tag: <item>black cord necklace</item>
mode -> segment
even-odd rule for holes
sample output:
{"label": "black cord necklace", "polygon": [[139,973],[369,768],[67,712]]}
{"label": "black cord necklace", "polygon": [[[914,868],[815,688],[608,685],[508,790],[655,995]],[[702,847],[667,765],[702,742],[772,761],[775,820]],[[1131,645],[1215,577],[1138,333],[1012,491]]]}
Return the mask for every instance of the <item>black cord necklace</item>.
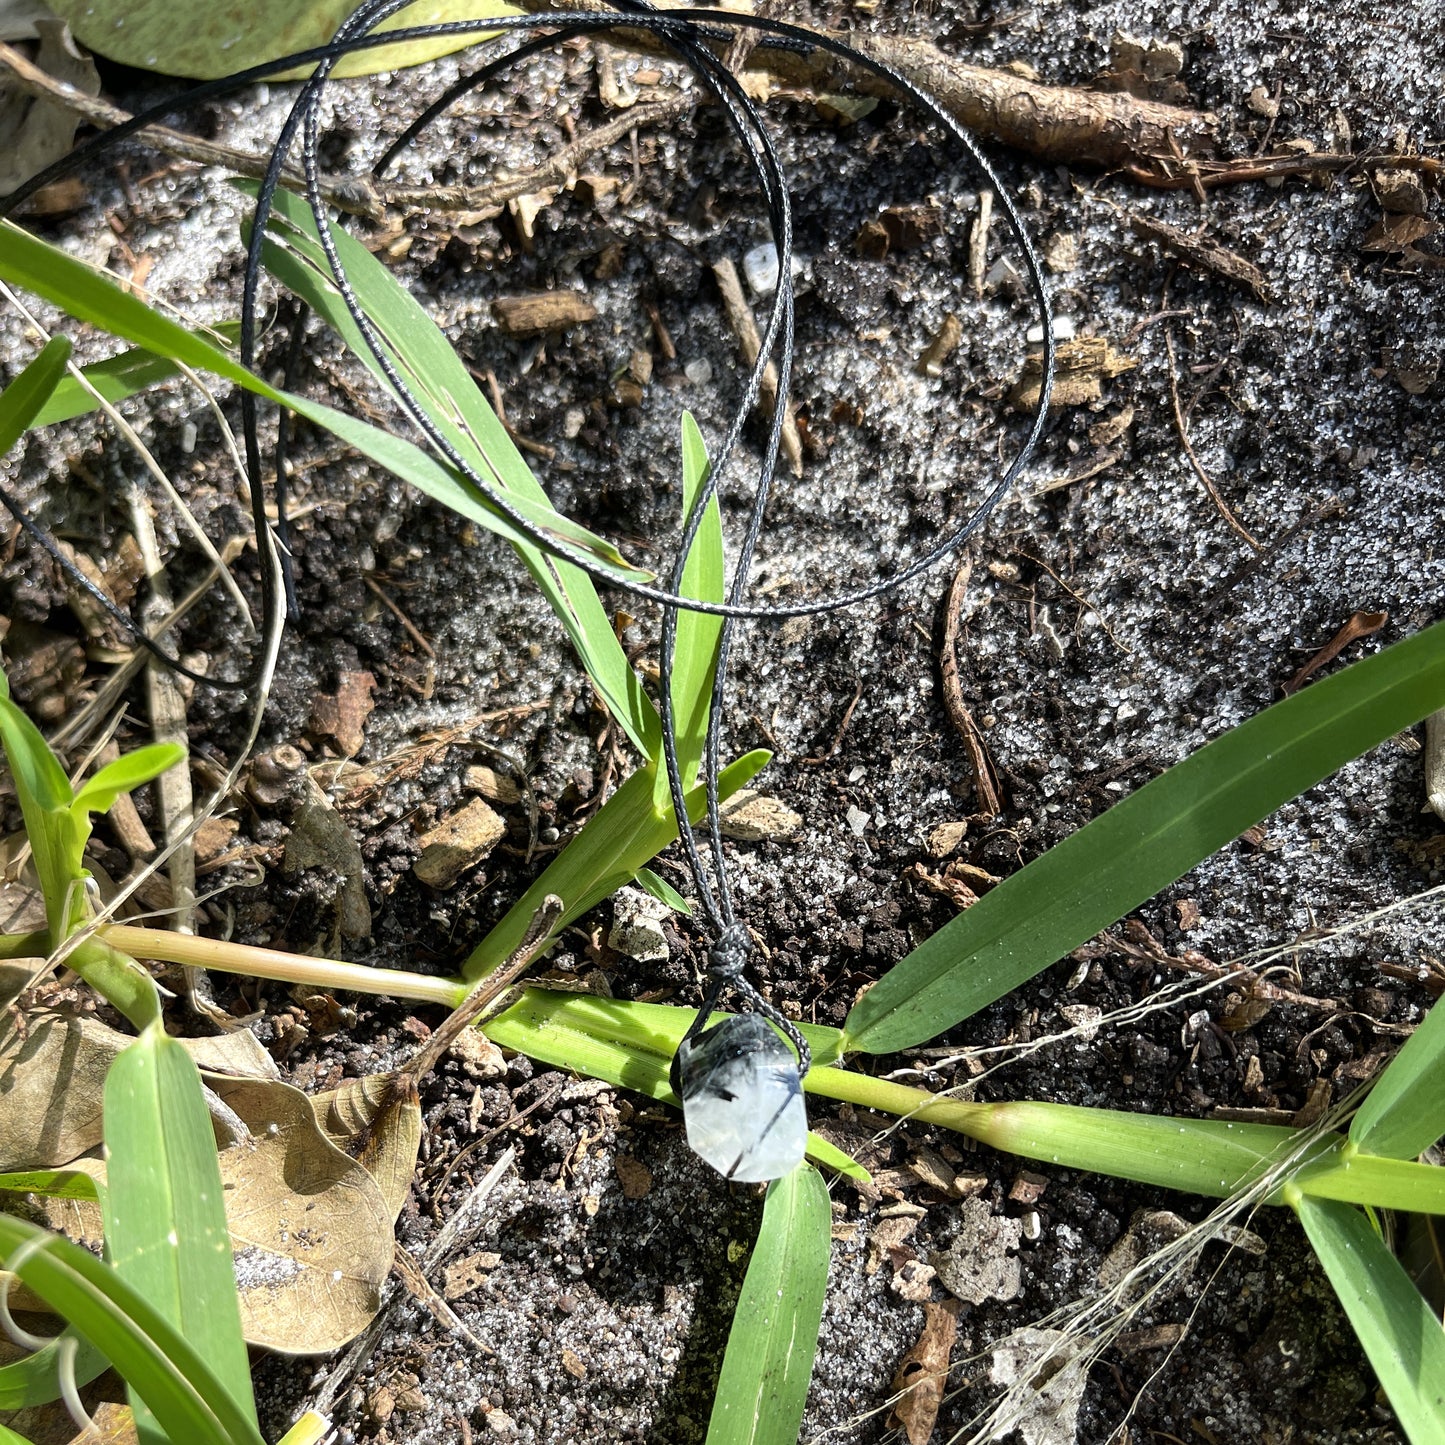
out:
{"label": "black cord necklace", "polygon": [[[712,941],[705,996],[674,1060],[672,1074],[693,1147],[731,1179],[760,1180],[778,1177],[800,1162],[807,1135],[800,1083],[810,1064],[810,1050],[800,1031],[761,995],[746,973],[752,942],[734,907],[720,826],[719,791],[722,716],[736,626],[742,620],[817,615],[871,600],[924,573],[979,530],[1027,464],[1045,429],[1054,365],[1052,317],[1041,266],[1012,198],[969,132],[933,98],[897,71],[832,37],[781,21],[717,10],[657,11],[645,0],[609,0],[615,9],[503,17],[376,31],[414,0],[368,0],[346,20],[328,44],[190,90],[85,143],[0,203],[0,216],[7,216],[39,189],[156,120],[302,64],[315,63],[284,122],[258,189],[244,272],[239,360],[255,369],[263,241],[284,167],[299,135],[307,198],[334,281],[363,339],[409,418],[448,462],[524,535],[547,553],[662,609],[659,691],[663,754],[680,841]],[[765,202],[778,264],[778,278],[757,358],[684,526],[663,587],[620,581],[586,554],[541,531],[456,449],[409,388],[355,294],[329,231],[320,170],[321,102],[337,61],[350,54],[403,41],[476,34],[483,27],[491,33],[539,32],[447,87],[385,151],[372,170],[378,178],[451,104],[531,57],[568,39],[623,29],[647,32],[689,70],[720,109]],[[992,188],[1020,251],[1043,335],[1042,384],[1031,424],[1016,456],[968,516],[893,576],[821,598],[780,606],[747,601],[749,568],[762,530],[780,446],[794,352],[793,221],[786,176],[763,118],[734,75],[708,46],[752,31],[759,46],[832,54],[880,78],[931,122]],[[717,493],[759,399],[768,364],[777,366],[777,396],[731,581],[723,602],[701,602],[682,596],[684,568],[709,504]],[[672,694],[679,612],[684,609],[722,618],[701,771],[706,797],[706,856],[687,814]],[[274,528],[266,515],[256,398],[241,392],[245,458],[257,537],[273,531],[283,560],[282,585],[263,589],[263,627],[295,608],[286,542],[285,470],[277,457]],[[166,665],[194,677],[158,647],[66,558],[2,490],[3,503],[67,572]],[[729,993],[745,1010],[710,1027],[711,1014]],[[196,680],[239,690],[254,683],[254,667],[239,681]],[[291,356],[297,356],[305,308],[294,322]],[[276,450],[283,455],[288,433],[283,417]]]}

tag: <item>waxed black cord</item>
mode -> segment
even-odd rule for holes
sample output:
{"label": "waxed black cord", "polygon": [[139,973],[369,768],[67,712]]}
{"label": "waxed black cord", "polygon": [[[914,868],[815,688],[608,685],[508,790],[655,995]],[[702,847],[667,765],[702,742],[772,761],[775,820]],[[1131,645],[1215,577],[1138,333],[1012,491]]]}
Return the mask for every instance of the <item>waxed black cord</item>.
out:
{"label": "waxed black cord", "polygon": [[[0,218],[9,214],[35,191],[156,120],[304,63],[315,65],[286,118],[257,191],[247,248],[239,348],[241,363],[254,370],[262,251],[275,193],[299,134],[308,201],[334,280],[368,348],[410,419],[486,501],[544,551],[631,595],[662,606],[662,650],[659,683],[664,763],[684,854],[716,941],[709,951],[709,986],[687,1038],[700,1032],[720,998],[730,990],[782,1028],[795,1044],[805,1073],[810,1051],[800,1032],[745,977],[751,939],[735,916],[720,827],[719,788],[722,718],[735,625],[742,619],[815,615],[876,598],[925,572],[976,533],[1027,464],[1046,427],[1056,354],[1051,312],[1041,266],[1014,201],[969,132],[923,90],[891,67],[829,36],[763,17],[709,10],[657,11],[645,0],[612,0],[613,12],[586,11],[504,17],[375,31],[415,0],[369,0],[350,15],[329,43],[202,85],[139,113],[127,122],[85,143],[0,202]],[[320,101],[337,60],[360,51],[411,40],[474,34],[542,31],[453,83],[408,126],[372,168],[376,176],[458,99],[540,52],[572,37],[623,28],[647,30],[688,68],[718,105],[763,194],[778,263],[778,279],[757,359],[683,528],[666,587],[624,581],[595,559],[537,527],[453,446],[409,388],[350,285],[329,230],[319,166]],[[794,347],[793,227],[785,176],[761,114],[726,65],[700,42],[730,39],[750,29],[761,46],[834,54],[885,81],[944,131],[991,186],[1020,250],[1043,332],[1042,382],[1038,403],[1020,451],[972,512],[925,553],[886,578],[808,602],[767,606],[745,602],[748,576],[776,471]],[[723,602],[705,602],[680,595],[689,552],[754,408],[770,361],[778,370],[777,396],[731,585]],[[680,609],[721,617],[715,673],[702,762],[712,882],[688,816],[671,695]],[[67,572],[168,666],[211,686],[247,687],[257,670],[237,684],[201,677],[165,654],[0,491],[0,499]],[[281,598],[270,584],[263,589],[263,627],[294,599],[286,537],[285,470],[288,427],[281,423],[276,454],[277,543],[284,575]],[[258,541],[267,530],[256,398],[241,391],[246,464]],[[303,307],[293,324],[287,373],[295,368],[306,312]]]}

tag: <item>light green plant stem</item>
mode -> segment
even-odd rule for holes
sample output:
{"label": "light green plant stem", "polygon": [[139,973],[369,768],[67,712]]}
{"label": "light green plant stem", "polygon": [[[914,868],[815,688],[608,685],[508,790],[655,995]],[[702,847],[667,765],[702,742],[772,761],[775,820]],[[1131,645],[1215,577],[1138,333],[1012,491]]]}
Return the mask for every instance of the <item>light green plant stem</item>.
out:
{"label": "light green plant stem", "polygon": [[462,1002],[472,986],[458,979],[427,977],[411,972],[378,968],[129,925],[110,925],[98,931],[99,938],[121,952],[150,959],[275,980],[438,1004],[450,1009]]}

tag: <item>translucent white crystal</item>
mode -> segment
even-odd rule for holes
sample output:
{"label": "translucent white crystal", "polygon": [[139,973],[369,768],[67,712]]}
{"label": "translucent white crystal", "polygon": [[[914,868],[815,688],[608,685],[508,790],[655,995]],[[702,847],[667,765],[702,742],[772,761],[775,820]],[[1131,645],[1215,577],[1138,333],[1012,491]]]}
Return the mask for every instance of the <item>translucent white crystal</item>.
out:
{"label": "translucent white crystal", "polygon": [[727,1178],[743,1182],[769,1181],[791,1172],[803,1159],[808,1126],[795,1054],[777,1031],[760,1016],[745,1013],[713,1026],[692,1042],[683,1042],[678,1053],[678,1069],[688,1141],[695,1152]]}

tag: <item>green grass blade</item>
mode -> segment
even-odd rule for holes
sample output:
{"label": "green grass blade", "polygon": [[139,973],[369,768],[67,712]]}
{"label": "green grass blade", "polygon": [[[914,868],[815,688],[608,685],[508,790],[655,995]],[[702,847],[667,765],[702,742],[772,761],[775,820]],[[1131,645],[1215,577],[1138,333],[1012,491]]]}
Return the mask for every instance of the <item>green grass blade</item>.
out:
{"label": "green grass blade", "polygon": [[1411,1444],[1436,1445],[1445,1438],[1445,1331],[1402,1267],[1361,1211],[1351,1205],[1305,1196],[1295,1206],[1298,1216]]}
{"label": "green grass blade", "polygon": [[[929,1091],[838,1068],[813,1068],[803,1083],[807,1092],[950,1128],[1003,1151],[1036,1160],[1211,1197],[1226,1197],[1249,1185],[1300,1147],[1300,1133],[1284,1127],[1162,1117],[1043,1102],[976,1103],[936,1096]],[[1307,1160],[1320,1157],[1343,1142],[1339,1136],[1327,1136],[1312,1144]]]}
{"label": "green grass blade", "polygon": [[1304,1168],[1291,1182],[1310,1196],[1402,1211],[1426,1214],[1445,1214],[1445,1168],[1403,1159],[1360,1154],[1351,1141],[1342,1141],[1335,1150]]}
{"label": "green grass blade", "polygon": [[83,880],[83,848],[89,833],[88,825],[76,823],[69,810],[73,795],[68,777],[33,721],[9,698],[8,680],[0,669],[0,739],[22,813],[46,905],[47,921],[53,939],[65,938],[84,912],[84,896],[73,886]]}
{"label": "green grass blade", "polygon": [[88,1174],[78,1170],[52,1169],[0,1174],[0,1192],[32,1193],[42,1197],[94,1201],[99,1200],[101,1191],[97,1181]]}
{"label": "green grass blade", "polygon": [[15,380],[0,393],[0,457],[7,455],[20,439],[35,423],[35,419],[64,378],[71,353],[71,345],[67,337],[57,336],[51,339],[37,356],[29,363]]}
{"label": "green grass blade", "polygon": [[1445,704],[1445,624],[1437,624],[1285,699],[1189,756],[993,889],[896,965],[855,1005],[847,1020],[849,1047],[882,1054],[922,1043],[1013,990],[1163,888],[1284,803],[1379,743]]}
{"label": "green grass blade", "polygon": [[[461,975],[472,983],[503,962],[519,944],[535,912],[549,892],[563,899],[564,911],[558,929],[628,882],[678,835],[669,804],[659,808],[654,801],[655,764],[632,774],[564,849],[467,959]],[[759,749],[734,762],[719,775],[719,795],[725,799],[747,784],[772,756]],[[688,796],[689,815],[699,820],[707,803],[702,789],[697,787]]]}
{"label": "green grass blade", "polygon": [[686,898],[665,879],[653,870],[645,867],[637,870],[634,879],[637,886],[670,908],[684,916],[691,917],[692,909]]}
{"label": "green grass blade", "polygon": [[177,743],[158,743],[139,748],[104,766],[87,780],[75,795],[72,809],[91,813],[105,813],[112,807],[118,797],[146,784],[185,759],[187,750]]}
{"label": "green grass blade", "polygon": [[32,1441],[0,1422],[0,1445],[35,1445]]}
{"label": "green grass blade", "polygon": [[192,1344],[111,1268],[67,1240],[12,1216],[0,1214],[0,1267],[9,1268],[112,1362],[120,1374],[141,1394],[175,1445],[263,1445],[259,1431],[213,1374]]}
{"label": "green grass blade", "polygon": [[[184,1049],[156,1024],[117,1056],[103,1086],[108,1176],[105,1215],[106,1250],[114,1268],[193,1344],[241,1411],[255,1422],[248,1357],[243,1338],[215,1142],[198,1070]],[[156,1438],[139,1408],[136,1412],[141,1439]]]}
{"label": "green grass blade", "polygon": [[69,1369],[78,1387],[89,1383],[110,1367],[107,1358],[72,1328],[68,1328],[63,1334],[40,1349],[0,1368],[0,1412],[23,1409],[45,1404],[61,1398],[60,1371],[63,1365],[62,1351],[74,1350]]}
{"label": "green grass blade", "polygon": [[831,1215],[828,1191],[816,1170],[806,1163],[769,1185],[761,1226],[734,1317],[709,1423],[707,1445],[796,1445],[815,1357],[829,1264]]}
{"label": "green grass blade", "polygon": [[[78,320],[87,322],[148,350],[220,376],[293,411],[330,432],[379,465],[517,545],[532,545],[513,526],[479,500],[479,496],[452,470],[406,440],[325,405],[277,390],[241,366],[229,353],[124,292],[108,278],[5,221],[0,224],[0,277],[57,305]],[[620,576],[645,580],[652,575],[618,564],[616,549],[532,498],[517,497],[514,504],[532,520],[594,554],[600,565],[616,567]]]}
{"label": "green grass blade", "polygon": [[[385,343],[391,360],[433,422],[475,469],[528,515],[532,523],[588,551],[625,578],[647,581],[654,575],[629,565],[614,546],[558,513],[446,337],[398,279],[342,227],[333,225],[329,231],[359,302]],[[647,758],[658,756],[660,732],[656,713],[622,647],[589,576],[573,565],[551,559],[521,534],[509,530],[503,533],[516,547],[562,623],[602,699]],[[275,214],[263,256],[270,271],[325,319],[382,385],[391,386],[332,280],[309,207],[299,198],[283,191],[275,197]],[[501,532],[482,493],[447,469],[424,490],[438,501]],[[254,183],[238,182],[244,193],[255,194]]]}
{"label": "green grass blade", "polygon": [[1437,1002],[1377,1080],[1351,1123],[1350,1138],[1363,1152],[1403,1159],[1416,1157],[1445,1134],[1445,1008]]}
{"label": "green grass blade", "polygon": [[[81,374],[103,400],[113,405],[180,374],[180,367],[169,358],[140,348],[131,348],[100,362],[81,368]],[[56,424],[88,414],[98,409],[99,402],[80,381],[67,374],[31,422],[33,428]],[[211,328],[220,340],[233,345],[239,333],[239,323],[227,322]]]}
{"label": "green grass blade", "polygon": [[[684,787],[693,787],[698,779],[707,727],[722,619],[716,616],[681,610],[678,615],[672,685],[672,696],[679,762]],[[708,503],[685,564],[680,594],[703,601],[723,601],[725,585],[725,556],[719,504],[715,493]],[[707,477],[709,463],[704,441],[692,414],[684,412],[682,420],[683,519],[690,517]],[[667,773],[660,768],[656,786],[662,802],[668,792]]]}

